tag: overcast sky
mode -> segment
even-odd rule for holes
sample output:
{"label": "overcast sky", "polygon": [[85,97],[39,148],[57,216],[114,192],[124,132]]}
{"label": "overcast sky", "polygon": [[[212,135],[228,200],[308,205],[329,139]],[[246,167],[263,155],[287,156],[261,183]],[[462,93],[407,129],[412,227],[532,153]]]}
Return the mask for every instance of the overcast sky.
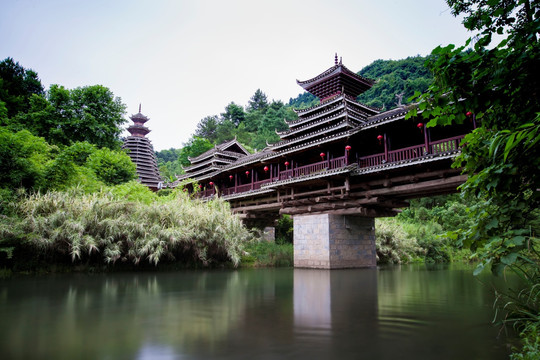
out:
{"label": "overcast sky", "polygon": [[109,87],[127,106],[127,116],[138,112],[138,105],[142,102],[142,112],[151,119],[146,125],[153,131],[148,135],[156,150],[181,147],[194,132],[198,121],[208,115],[219,115],[230,101],[244,106],[259,87],[269,98],[286,102],[303,91],[295,81],[311,78],[334,65],[334,53],[343,58],[343,64],[355,72],[377,59],[400,59],[416,55],[428,55],[437,45],[462,44],[469,35],[461,24],[461,20],[453,17],[444,0],[298,0],[257,1],[253,0],[175,0],[35,0],[0,0],[0,60],[11,56],[24,67],[36,70],[46,89],[52,84],[59,84],[69,88],[98,84]]}

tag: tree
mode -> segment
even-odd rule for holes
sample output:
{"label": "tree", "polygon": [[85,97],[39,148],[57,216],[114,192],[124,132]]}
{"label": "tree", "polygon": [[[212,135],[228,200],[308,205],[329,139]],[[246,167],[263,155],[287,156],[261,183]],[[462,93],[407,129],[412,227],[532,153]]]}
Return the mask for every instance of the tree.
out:
{"label": "tree", "polygon": [[114,151],[107,148],[102,148],[89,155],[86,164],[95,173],[99,180],[103,181],[107,185],[116,185],[127,182],[136,178],[136,167],[127,154],[121,151]]}
{"label": "tree", "polygon": [[236,103],[232,102],[230,104],[226,106],[225,111],[225,112],[221,114],[222,121],[230,121],[236,126],[237,126],[242,122],[244,121],[245,117],[245,113],[243,107],[235,104]]}
{"label": "tree", "polygon": [[[460,234],[458,240],[463,246],[472,248],[482,260],[475,273],[487,267],[498,273],[506,269],[512,270],[528,281],[529,287],[513,299],[507,309],[524,322],[536,319],[536,329],[540,329],[539,319],[540,295],[537,289],[540,278],[540,263],[538,243],[540,196],[540,80],[537,73],[540,66],[540,47],[538,39],[540,24],[540,0],[446,0],[454,15],[463,15],[465,28],[480,34],[468,40],[465,45],[457,48],[453,45],[436,48],[427,63],[436,78],[427,93],[418,97],[418,108],[430,126],[443,126],[454,122],[459,123],[476,120],[480,126],[465,138],[462,153],[455,163],[469,176],[462,188],[464,195],[474,197],[478,204],[470,209],[474,225]],[[408,116],[417,116],[417,109],[413,109]],[[502,40],[498,43],[492,42],[495,35]],[[535,334],[536,338],[537,354],[540,341]]]}
{"label": "tree", "polygon": [[28,111],[32,94],[40,95],[44,93],[43,87],[38,77],[37,73],[30,69],[26,69],[9,57],[0,62],[0,103],[3,102],[7,110],[8,117],[13,117],[18,113]]}
{"label": "tree", "polygon": [[70,90],[58,85],[52,85],[46,95],[32,95],[28,113],[20,113],[8,122],[12,129],[18,130],[24,128],[39,136],[43,137],[52,144],[67,145],[81,141],[86,141],[100,147],[106,147],[112,149],[119,149],[121,144],[119,137],[122,131],[121,125],[126,122],[124,116],[126,106],[108,88],[98,85],[81,87]]}
{"label": "tree", "polygon": [[191,164],[188,157],[196,157],[209,150],[215,145],[207,139],[198,136],[194,136],[186,143],[180,151],[180,154],[178,160],[182,166],[186,167]]}
{"label": "tree", "polygon": [[205,138],[213,143],[217,138],[217,129],[219,121],[217,116],[207,116],[198,123],[197,128],[195,132],[195,136],[198,137]]}
{"label": "tree", "polygon": [[433,80],[433,77],[428,68],[423,65],[427,57],[417,56],[399,60],[377,60],[360,70],[358,74],[365,77],[377,80],[371,89],[359,95],[358,100],[367,105],[385,109],[392,109],[401,104],[407,104],[409,99],[416,91],[421,92],[425,92]]}
{"label": "tree", "polygon": [[0,127],[0,187],[12,190],[21,187],[27,189],[43,185],[45,166],[51,158],[51,153],[54,149],[41,138],[34,136],[29,131],[24,130],[14,133],[3,127]]}
{"label": "tree", "polygon": [[259,89],[257,89],[253,96],[252,96],[248,102],[248,112],[261,110],[259,111],[265,112],[269,104],[268,103],[267,97],[265,93],[264,93]]}

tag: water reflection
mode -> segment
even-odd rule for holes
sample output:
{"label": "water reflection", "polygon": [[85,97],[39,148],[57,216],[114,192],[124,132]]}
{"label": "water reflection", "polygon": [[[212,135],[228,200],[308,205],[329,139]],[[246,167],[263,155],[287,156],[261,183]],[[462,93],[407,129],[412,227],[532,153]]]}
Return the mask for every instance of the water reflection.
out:
{"label": "water reflection", "polygon": [[0,281],[0,353],[2,359],[84,358],[93,359],[244,359],[307,358],[440,359],[470,358],[481,359],[503,359],[507,357],[502,344],[495,339],[497,330],[489,326],[492,298],[490,290],[480,285],[470,274],[470,270],[440,269],[429,271],[422,267],[330,271],[322,270],[263,269],[259,270],[89,275],[71,275],[17,278]]}

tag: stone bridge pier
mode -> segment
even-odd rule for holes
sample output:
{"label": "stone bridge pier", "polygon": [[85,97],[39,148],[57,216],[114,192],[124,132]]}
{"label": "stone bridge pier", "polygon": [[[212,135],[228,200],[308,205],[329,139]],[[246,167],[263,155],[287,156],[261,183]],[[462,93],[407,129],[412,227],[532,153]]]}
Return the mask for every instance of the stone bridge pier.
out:
{"label": "stone bridge pier", "polygon": [[294,215],[294,266],[300,268],[310,268],[329,269],[375,267],[376,263],[375,228],[375,221],[373,217],[365,217],[353,215],[319,214]]}

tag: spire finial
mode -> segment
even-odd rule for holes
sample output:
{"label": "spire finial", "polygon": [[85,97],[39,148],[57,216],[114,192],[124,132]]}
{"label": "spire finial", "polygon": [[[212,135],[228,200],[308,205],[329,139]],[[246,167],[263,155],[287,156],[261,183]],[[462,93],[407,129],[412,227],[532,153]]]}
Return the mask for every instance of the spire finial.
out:
{"label": "spire finial", "polygon": [[338,65],[338,56],[336,51],[335,56],[335,65]]}
{"label": "spire finial", "polygon": [[141,113],[141,102],[139,105],[139,113]]}
{"label": "spire finial", "polygon": [[340,56],[339,64],[342,65],[342,57]]}

